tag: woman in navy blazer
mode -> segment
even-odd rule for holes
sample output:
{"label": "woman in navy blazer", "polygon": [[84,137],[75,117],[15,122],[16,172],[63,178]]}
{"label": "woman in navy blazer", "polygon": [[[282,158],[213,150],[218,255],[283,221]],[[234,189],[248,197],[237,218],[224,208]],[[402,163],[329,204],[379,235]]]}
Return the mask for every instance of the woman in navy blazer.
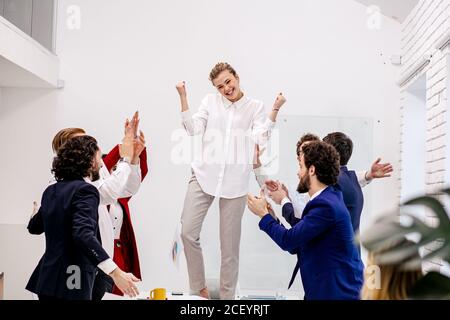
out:
{"label": "woman in navy blazer", "polygon": [[98,218],[99,192],[95,187],[83,180],[88,177],[94,180],[98,179],[101,160],[96,140],[89,136],[81,136],[69,140],[62,146],[53,162],[53,171],[57,182],[46,189],[42,197],[40,210],[31,219],[27,227],[31,234],[40,234],[45,233],[46,243],[46,250],[34,271],[26,287],[29,291],[38,294],[40,300],[56,299],[79,300],[91,300],[97,267],[111,270],[105,272],[111,275],[116,283],[125,291],[134,297],[137,293],[137,289],[132,282],[138,280],[130,274],[126,274],[115,265],[102,247],[99,235]]}

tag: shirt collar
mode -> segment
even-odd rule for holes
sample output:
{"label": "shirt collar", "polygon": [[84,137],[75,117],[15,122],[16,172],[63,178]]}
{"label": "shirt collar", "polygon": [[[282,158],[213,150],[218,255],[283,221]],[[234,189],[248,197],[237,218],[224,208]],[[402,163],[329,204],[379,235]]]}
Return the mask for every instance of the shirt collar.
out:
{"label": "shirt collar", "polygon": [[244,95],[238,101],[234,102],[234,103],[222,96],[222,100],[225,107],[226,108],[227,108],[233,105],[237,107],[235,108],[239,108],[243,106],[249,102],[250,98],[247,97],[244,92]]}
{"label": "shirt collar", "polygon": [[321,189],[311,196],[309,201],[311,201],[320,195],[327,187],[325,187]]}

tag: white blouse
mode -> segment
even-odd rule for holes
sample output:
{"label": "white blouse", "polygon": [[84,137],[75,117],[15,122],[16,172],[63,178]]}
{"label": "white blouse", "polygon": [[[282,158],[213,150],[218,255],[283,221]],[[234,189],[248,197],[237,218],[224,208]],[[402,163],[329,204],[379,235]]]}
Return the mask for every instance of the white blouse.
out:
{"label": "white blouse", "polygon": [[206,193],[218,197],[230,199],[241,197],[248,193],[250,174],[253,168],[253,156],[256,142],[262,147],[266,145],[275,124],[268,117],[262,102],[244,96],[238,101],[233,103],[219,94],[208,94],[203,100],[197,113],[193,115],[189,110],[182,113],[183,125],[190,136],[201,135],[201,154],[196,155],[191,165],[202,190]]}

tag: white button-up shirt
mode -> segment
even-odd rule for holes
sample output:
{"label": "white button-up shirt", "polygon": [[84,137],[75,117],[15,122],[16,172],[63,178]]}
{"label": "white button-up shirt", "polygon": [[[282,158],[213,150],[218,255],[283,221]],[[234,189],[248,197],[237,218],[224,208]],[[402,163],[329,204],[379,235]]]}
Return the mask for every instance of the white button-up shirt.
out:
{"label": "white button-up shirt", "polygon": [[124,211],[122,207],[118,201],[110,205],[109,210],[109,211],[112,222],[113,227],[114,239],[120,239],[121,229],[123,224],[124,216]]}
{"label": "white button-up shirt", "polygon": [[100,169],[100,179],[92,183],[88,178],[86,181],[92,184],[98,189],[100,197],[100,203],[98,211],[99,217],[98,221],[102,246],[111,258],[99,264],[98,267],[107,274],[113,271],[117,266],[113,263],[112,259],[114,255],[114,243],[115,235],[114,228],[111,216],[107,209],[107,205],[112,205],[117,202],[117,199],[129,197],[137,193],[141,183],[141,173],[139,165],[133,165],[123,162],[119,162],[115,171],[111,175],[104,164]]}
{"label": "white button-up shirt", "polygon": [[183,124],[188,134],[192,136],[198,135],[202,136],[201,156],[195,158],[191,166],[202,189],[206,193],[218,197],[230,199],[241,197],[248,193],[250,174],[253,168],[253,156],[256,142],[262,147],[266,145],[275,124],[268,117],[262,102],[244,96],[238,101],[233,103],[219,94],[208,94],[203,100],[197,113],[193,115],[189,110],[182,113]]}

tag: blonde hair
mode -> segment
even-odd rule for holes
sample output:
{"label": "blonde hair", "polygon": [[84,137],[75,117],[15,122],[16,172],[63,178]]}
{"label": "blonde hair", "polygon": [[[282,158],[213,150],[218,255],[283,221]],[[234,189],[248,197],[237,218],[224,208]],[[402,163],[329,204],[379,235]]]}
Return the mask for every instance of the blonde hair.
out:
{"label": "blonde hair", "polygon": [[225,62],[218,62],[211,71],[209,77],[209,79],[211,82],[217,78],[221,72],[228,70],[231,74],[237,78],[238,78],[237,72],[235,70],[231,65]]}
{"label": "blonde hair", "polygon": [[52,142],[52,148],[54,153],[56,154],[63,144],[68,140],[76,136],[82,135],[86,134],[85,130],[80,128],[67,128],[59,131],[55,136]]}
{"label": "blonde hair", "polygon": [[[403,268],[401,264],[384,265],[377,263],[377,257],[382,251],[375,253],[369,253],[368,265],[365,271],[365,280],[361,296],[363,300],[405,300],[409,298],[410,293],[417,281],[423,277],[423,274],[421,268],[410,270]],[[369,274],[368,269],[374,266],[379,267],[380,284],[380,288],[372,288],[369,284],[368,277],[374,274]],[[412,243],[411,241],[405,240],[401,243]],[[418,251],[416,256],[419,256]]]}

